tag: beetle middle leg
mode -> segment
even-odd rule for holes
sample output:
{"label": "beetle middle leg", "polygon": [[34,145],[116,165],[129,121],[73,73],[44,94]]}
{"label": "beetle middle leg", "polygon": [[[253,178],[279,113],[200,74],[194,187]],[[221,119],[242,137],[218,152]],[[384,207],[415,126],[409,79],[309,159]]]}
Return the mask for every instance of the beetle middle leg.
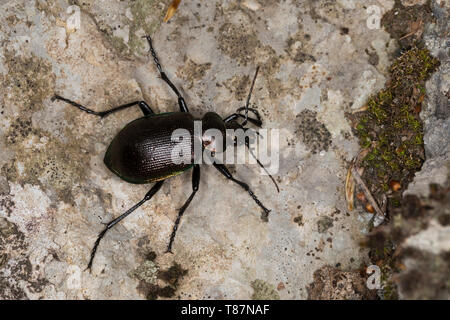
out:
{"label": "beetle middle leg", "polygon": [[172,247],[178,227],[179,224],[182,216],[194,197],[199,188],[200,178],[200,167],[197,163],[193,168],[192,183],[192,188],[193,190],[191,194],[187,200],[184,204],[180,209],[176,220],[170,237],[170,241],[166,252],[171,252]]}
{"label": "beetle middle leg", "polygon": [[55,94],[52,98],[52,101],[56,100],[60,100],[65,102],[87,113],[99,116],[102,118],[108,115],[118,111],[126,109],[133,106],[139,106],[144,115],[149,115],[154,114],[153,110],[150,107],[145,101],[136,101],[115,107],[109,110],[98,112],[88,108],[78,103],[68,99]]}
{"label": "beetle middle leg", "polygon": [[150,52],[152,56],[162,79],[167,83],[177,96],[178,98],[178,102],[180,109],[181,112],[189,112],[186,103],[184,99],[176,87],[170,80],[162,69],[161,65],[154,49],[152,44],[152,40],[150,36],[145,36],[148,42],[150,48]]}
{"label": "beetle middle leg", "polygon": [[213,163],[214,167],[228,179],[236,183],[249,193],[249,194],[256,203],[264,212],[261,217],[262,220],[267,221],[268,221],[268,216],[270,212],[270,210],[265,207],[256,196],[247,184],[239,180],[235,179],[226,167],[225,165],[221,164]]}
{"label": "beetle middle leg", "polygon": [[151,199],[160,189],[164,181],[163,179],[162,181],[156,182],[150,190],[141,201],[136,204],[131,208],[121,215],[108,223],[106,225],[105,229],[99,234],[97,239],[91,252],[90,260],[88,264],[87,269],[91,270],[92,264],[99,244],[101,240],[104,236],[108,230],[115,226],[115,225],[126,217],[133,212],[143,204],[147,201]]}

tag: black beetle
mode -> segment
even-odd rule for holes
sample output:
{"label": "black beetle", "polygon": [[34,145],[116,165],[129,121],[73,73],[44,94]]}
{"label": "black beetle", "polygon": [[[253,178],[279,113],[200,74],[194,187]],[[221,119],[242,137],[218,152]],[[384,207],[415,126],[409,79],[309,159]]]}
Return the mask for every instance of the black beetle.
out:
{"label": "black beetle", "polygon": [[[101,112],[96,112],[68,99],[55,94],[51,100],[61,100],[86,112],[102,118],[117,111],[134,106],[139,106],[145,116],[135,120],[125,126],[115,137],[109,146],[105,155],[104,162],[107,167],[122,179],[128,182],[138,184],[156,182],[143,199],[121,215],[108,223],[103,231],[99,234],[92,250],[87,269],[90,270],[99,244],[107,231],[151,198],[159,190],[166,179],[193,168],[192,183],[193,191],[185,203],[180,209],[171,234],[167,252],[170,252],[181,217],[192,200],[199,188],[200,174],[200,164],[188,163],[174,164],[171,157],[174,143],[171,138],[174,130],[180,128],[188,130],[194,137],[194,118],[189,112],[184,99],[175,86],[163,71],[153,47],[151,38],[146,36],[154,61],[162,79],[167,83],[177,96],[180,112],[155,114],[145,101],[136,101]],[[257,110],[249,107],[249,102],[259,68],[258,66],[252,83],[245,107],[240,108],[233,114],[223,119],[216,113],[208,111],[201,120],[203,132],[211,128],[217,129],[224,133],[227,128],[248,130],[244,126],[248,121],[260,128],[262,124],[261,118]],[[247,191],[252,198],[263,210],[262,219],[266,221],[270,211],[259,200],[247,184],[234,178],[224,164],[213,163],[214,167],[228,179],[234,182]],[[207,147],[212,142],[205,136],[201,137],[203,148]],[[269,175],[278,191],[278,187],[273,177]],[[250,141],[246,138],[245,144],[248,149]],[[250,110],[256,118],[247,116]],[[183,141],[192,147],[192,141]],[[237,122],[238,118],[243,119],[242,124]],[[257,158],[258,165],[264,168]],[[240,113],[245,110],[245,114]]]}

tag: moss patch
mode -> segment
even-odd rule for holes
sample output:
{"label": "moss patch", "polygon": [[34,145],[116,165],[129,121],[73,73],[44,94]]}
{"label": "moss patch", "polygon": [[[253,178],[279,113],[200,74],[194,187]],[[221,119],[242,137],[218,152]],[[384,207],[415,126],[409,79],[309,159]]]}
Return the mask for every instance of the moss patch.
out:
{"label": "moss patch", "polygon": [[156,282],[157,278],[157,273],[159,269],[157,265],[152,261],[148,260],[146,260],[137,268],[129,274],[132,277],[134,277],[141,281],[143,281],[149,284],[153,284]]}
{"label": "moss patch", "polygon": [[397,197],[414,177],[415,172],[420,169],[425,159],[423,137],[423,125],[419,115],[425,95],[425,82],[439,65],[439,61],[431,56],[428,50],[419,46],[415,46],[401,55],[390,67],[390,78],[385,88],[370,98],[367,103],[367,110],[358,114],[354,131],[358,137],[361,147],[369,151],[362,163],[364,170],[363,178],[376,199],[381,200],[381,196],[389,191],[391,181],[399,181],[402,187],[390,199],[390,205],[395,205],[399,202]]}

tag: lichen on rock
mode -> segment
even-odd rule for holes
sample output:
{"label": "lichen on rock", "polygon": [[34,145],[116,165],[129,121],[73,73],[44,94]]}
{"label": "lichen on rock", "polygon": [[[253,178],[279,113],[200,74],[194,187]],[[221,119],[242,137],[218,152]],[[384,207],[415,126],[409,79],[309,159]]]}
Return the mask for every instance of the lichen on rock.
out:
{"label": "lichen on rock", "polygon": [[261,279],[257,279],[251,282],[251,287],[252,287],[254,291],[251,298],[254,300],[278,300],[281,298],[280,297],[274,286]]}

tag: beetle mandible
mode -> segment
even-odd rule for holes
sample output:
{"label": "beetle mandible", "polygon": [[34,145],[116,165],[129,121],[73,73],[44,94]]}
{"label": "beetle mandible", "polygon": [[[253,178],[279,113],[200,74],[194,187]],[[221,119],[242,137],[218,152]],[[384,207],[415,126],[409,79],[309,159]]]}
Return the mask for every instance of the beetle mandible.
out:
{"label": "beetle mandible", "polygon": [[[136,184],[155,183],[142,200],[118,217],[109,222],[98,236],[91,253],[87,269],[91,270],[92,264],[99,244],[106,232],[150,199],[159,191],[166,179],[193,168],[192,181],[192,192],[187,200],[179,210],[169,241],[167,252],[172,252],[172,247],[181,218],[197,192],[199,188],[200,176],[200,164],[188,163],[174,163],[171,156],[174,145],[172,138],[173,131],[181,128],[189,131],[192,137],[194,133],[194,118],[189,111],[184,98],[163,70],[152,44],[152,40],[149,36],[145,36],[148,42],[151,54],[161,77],[178,97],[179,112],[155,114],[149,105],[144,101],[135,101],[101,112],[94,111],[78,103],[56,94],[52,97],[52,101],[57,100],[63,101],[85,112],[103,118],[117,111],[123,110],[133,106],[139,106],[144,116],[129,123],[114,137],[107,150],[104,158],[104,162],[108,169],[127,182]],[[215,112],[208,112],[202,118],[202,134],[200,138],[204,150],[210,148],[213,152],[211,137],[204,133],[209,129],[217,129],[225,135],[225,129],[239,129],[248,130],[245,125],[249,122],[258,127],[262,127],[262,120],[257,110],[249,107],[250,98],[255,83],[259,68],[258,66],[255,73],[245,107],[238,108],[236,112],[223,119]],[[228,179],[234,182],[246,191],[263,211],[261,218],[267,222],[270,210],[265,207],[246,183],[235,178],[224,164],[214,162],[213,166]],[[189,148],[193,147],[191,141],[186,140],[181,143],[189,143]],[[273,177],[269,175],[276,187],[279,193],[279,189]],[[249,141],[246,137],[245,144],[250,151]],[[265,169],[259,160],[255,158],[258,164]],[[254,117],[248,115],[249,111],[253,113]],[[237,119],[244,119],[240,124]],[[157,148],[158,152],[154,152]]]}

